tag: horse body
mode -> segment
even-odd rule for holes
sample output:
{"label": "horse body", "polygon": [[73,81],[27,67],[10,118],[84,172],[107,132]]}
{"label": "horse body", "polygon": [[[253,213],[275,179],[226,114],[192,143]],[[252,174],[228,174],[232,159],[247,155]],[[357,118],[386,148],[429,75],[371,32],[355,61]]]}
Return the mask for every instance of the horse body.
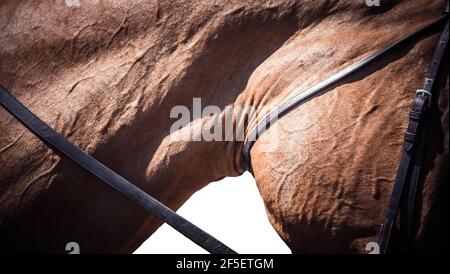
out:
{"label": "horse body", "polygon": [[[170,130],[170,110],[177,105],[190,106],[193,97],[201,97],[203,105],[256,107],[256,112],[248,118],[248,124],[235,118],[233,123],[251,127],[264,113],[264,107],[277,104],[292,94],[317,82],[343,67],[380,48],[436,18],[441,10],[441,1],[391,1],[377,8],[365,6],[364,1],[274,1],[263,3],[259,1],[193,4],[185,1],[134,1],[130,3],[112,1],[108,4],[81,2],[80,7],[68,7],[63,3],[5,1],[0,7],[1,49],[0,82],[35,113],[74,143],[123,176],[175,210],[193,193],[212,181],[228,176],[237,176],[244,171],[240,142],[173,141]],[[364,71],[327,93],[308,102],[281,119],[256,144],[252,152],[254,174],[272,224],[294,252],[364,251],[364,245],[374,239],[383,216],[394,178],[409,110],[415,90],[419,87],[434,47],[437,35],[429,35],[376,67]],[[64,252],[66,242],[77,241],[84,252],[131,252],[160,226],[161,222],[72,164],[51,152],[4,111],[0,109],[0,239],[2,251]],[[446,247],[447,239],[436,239],[448,225],[434,226],[443,210],[432,210],[448,200],[442,196],[448,161],[448,88],[441,92],[434,121],[427,179],[423,192],[418,239],[424,250]],[[280,143],[272,153],[264,152],[261,146],[276,139]],[[190,122],[188,129],[207,124],[211,117],[205,117]]]}
{"label": "horse body", "polygon": [[[269,218],[277,231],[294,252],[365,252],[365,246],[371,242],[376,242],[379,229],[385,213],[402,150],[403,138],[416,89],[420,87],[439,35],[431,35],[380,61],[377,65],[359,72],[332,88],[326,93],[303,104],[280,119],[261,137],[252,150],[252,164],[256,181],[266,205]],[[389,10],[364,20],[358,17],[358,10],[328,17],[318,22],[310,29],[303,30],[268,59],[285,61],[278,71],[271,71],[269,77],[276,80],[252,84],[273,93],[264,95],[278,103],[296,91],[305,89],[380,48],[417,29],[438,16],[443,4],[439,2],[414,1],[398,3]],[[449,223],[444,220],[448,209],[445,183],[448,179],[446,168],[448,160],[448,87],[444,87],[435,109],[425,171],[426,177],[419,208],[415,251],[435,251],[448,249],[448,238],[444,232]],[[280,144],[275,151],[264,152],[264,147],[273,140],[277,140]],[[418,15],[419,10],[428,10],[431,12]],[[295,50],[295,58],[289,58]]]}

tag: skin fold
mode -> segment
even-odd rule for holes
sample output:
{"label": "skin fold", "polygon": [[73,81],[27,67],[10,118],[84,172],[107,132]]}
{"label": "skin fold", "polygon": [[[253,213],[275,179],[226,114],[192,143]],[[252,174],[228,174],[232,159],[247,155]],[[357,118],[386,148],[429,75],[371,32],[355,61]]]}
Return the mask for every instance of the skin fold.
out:
{"label": "skin fold", "polygon": [[[27,1],[8,0],[0,2],[0,82],[37,115],[76,145],[171,208],[176,210],[194,193],[209,183],[227,176],[238,176],[244,172],[241,141],[177,141],[169,128],[177,120],[169,116],[174,106],[192,107],[192,98],[201,98],[203,106],[216,105],[223,112],[193,120],[180,131],[198,134],[196,128],[210,129],[213,119],[224,119],[229,107],[252,107],[256,110],[243,118],[232,114],[232,123],[248,132],[267,111],[289,97],[425,25],[440,16],[444,2],[435,0],[382,1],[379,7],[368,7],[364,1],[345,0],[339,1],[175,1],[171,0],[133,1],[80,1],[80,5],[68,6],[65,1]],[[435,32],[424,36],[335,86],[326,93],[307,102],[283,117],[257,141],[251,152],[253,172],[270,222],[294,253],[317,252],[333,253],[346,252],[364,253],[366,244],[375,240],[389,199],[401,151],[403,136],[416,89],[420,87],[440,33]],[[5,111],[0,108],[0,252],[40,252],[63,253],[67,242],[78,242],[83,253],[131,253],[162,224],[159,220],[70,162],[52,152]],[[448,75],[446,71],[439,84],[441,91],[433,106],[433,120],[426,157],[425,182],[419,198],[414,252],[439,252],[448,250]],[[275,150],[268,152],[264,147],[276,141]]]}

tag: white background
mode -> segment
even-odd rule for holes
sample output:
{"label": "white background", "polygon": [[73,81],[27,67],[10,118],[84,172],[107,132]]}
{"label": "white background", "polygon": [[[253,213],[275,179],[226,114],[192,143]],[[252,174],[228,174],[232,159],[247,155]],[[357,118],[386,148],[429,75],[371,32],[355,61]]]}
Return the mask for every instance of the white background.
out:
{"label": "white background", "polygon": [[[192,196],[177,212],[239,253],[291,253],[288,248],[271,226],[266,215],[264,205],[253,178],[248,172],[239,177],[228,178],[212,183]],[[134,252],[138,254],[155,254],[192,253],[196,254],[207,253],[202,249],[170,227],[164,224]]]}

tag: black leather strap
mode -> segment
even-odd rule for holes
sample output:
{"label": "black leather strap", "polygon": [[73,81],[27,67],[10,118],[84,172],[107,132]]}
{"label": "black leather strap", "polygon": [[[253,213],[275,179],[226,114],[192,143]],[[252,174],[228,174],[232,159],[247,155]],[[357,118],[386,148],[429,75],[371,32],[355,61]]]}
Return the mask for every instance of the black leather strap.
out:
{"label": "black leather strap", "polygon": [[390,201],[386,213],[385,218],[380,230],[380,237],[379,241],[381,253],[387,253],[390,242],[391,234],[400,204],[403,196],[402,229],[402,252],[408,252],[413,232],[414,211],[416,204],[417,193],[420,181],[421,170],[426,141],[428,110],[431,105],[432,95],[435,82],[447,45],[449,32],[448,17],[449,1],[447,0],[443,16],[437,20],[368,57],[348,67],[310,88],[295,95],[274,109],[261,119],[254,128],[250,130],[244,143],[242,154],[246,170],[252,172],[250,151],[257,139],[277,120],[306,101],[320,94],[330,87],[357,71],[377,60],[386,54],[395,50],[413,39],[439,26],[445,26],[435,52],[422,89],[417,91],[414,105],[410,115],[408,129],[405,135],[404,152],[401,159]]}
{"label": "black leather strap", "polygon": [[[405,238],[409,240],[402,245],[404,249],[408,249],[408,243],[411,238],[415,203],[426,139],[427,111],[431,103],[434,84],[448,41],[448,0],[444,16],[425,27],[409,35],[395,43],[335,74],[326,80],[298,94],[286,101],[262,119],[248,135],[243,150],[247,170],[251,170],[251,164],[250,151],[257,138],[263,134],[273,122],[297,106],[319,94],[327,88],[338,82],[414,38],[446,21],[446,25],[434,55],[423,89],[418,90],[405,137],[404,151],[398,171],[391,198],[380,233],[380,247],[382,253],[387,253],[391,232],[406,185],[408,189],[408,200],[406,204],[406,224],[407,229]],[[211,253],[228,254],[235,254],[235,252],[158,201],[108,168],[92,157],[73,145],[36,116],[0,85],[0,104],[35,135],[53,150],[67,157],[132,200],[160,218],[181,233]]]}
{"label": "black leather strap", "polygon": [[244,168],[252,173],[251,162],[251,157],[250,153],[251,149],[259,137],[272,125],[279,119],[293,109],[312,98],[316,97],[328,88],[384,56],[389,53],[400,48],[400,47],[413,40],[425,33],[427,33],[437,27],[442,26],[444,22],[448,20],[445,15],[426,26],[406,36],[388,47],[384,48],[370,56],[365,58],[338,72],[329,78],[305,90],[300,92],[281,104],[261,119],[255,127],[249,130],[249,131],[244,142],[242,153],[244,161]]}
{"label": "black leather strap", "polygon": [[380,251],[383,255],[390,252],[390,240],[392,231],[401,202],[403,202],[400,232],[401,236],[401,252],[408,253],[413,234],[413,225],[416,203],[417,192],[421,178],[421,169],[424,156],[426,142],[429,123],[429,110],[432,104],[433,97],[437,97],[436,80],[444,57],[448,42],[449,36],[449,24],[447,18],[447,22],[437,45],[422,88],[417,91],[414,104],[409,117],[409,121],[407,130],[405,134],[403,152],[393,189],[391,197],[386,213],[385,218],[380,230],[380,240],[379,238]]}
{"label": "black leather strap", "polygon": [[70,159],[84,169],[88,171],[101,180],[111,186],[131,200],[138,204],[159,218],[204,249],[211,253],[222,254],[235,254],[237,253],[213,237],[179,215],[113,171],[68,141],[35,115],[15,98],[7,89],[0,85],[0,104],[20,122],[47,145],[51,149]]}

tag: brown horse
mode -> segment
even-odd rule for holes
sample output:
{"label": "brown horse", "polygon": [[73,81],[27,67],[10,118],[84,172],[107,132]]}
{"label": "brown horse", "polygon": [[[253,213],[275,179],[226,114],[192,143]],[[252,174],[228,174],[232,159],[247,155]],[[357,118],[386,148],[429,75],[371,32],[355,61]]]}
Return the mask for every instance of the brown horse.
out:
{"label": "brown horse", "polygon": [[[0,5],[0,82],[34,112],[72,142],[173,209],[177,209],[195,192],[211,182],[227,176],[239,176],[244,170],[241,141],[203,141],[175,140],[170,129],[174,121],[170,114],[174,106],[191,106],[193,98],[202,98],[202,104],[218,106],[224,112],[192,121],[184,128],[209,127],[211,119],[223,116],[228,106],[255,107],[255,111],[244,121],[234,116],[232,122],[247,129],[255,125],[266,106],[276,105],[292,95],[295,90],[302,90],[437,18],[441,14],[443,0],[381,1],[378,7],[363,0],[251,1],[205,1],[199,2],[163,0],[145,1],[27,1],[5,0]],[[271,223],[293,252],[363,252],[366,244],[375,240],[387,205],[401,152],[403,136],[415,90],[420,86],[439,34],[431,33],[348,79],[325,94],[307,102],[283,117],[257,141],[251,153],[254,175]],[[83,252],[132,252],[161,225],[161,221],[146,212],[69,161],[56,155],[2,109],[0,111],[0,251],[5,252],[64,252],[66,243],[74,241],[80,244]],[[418,252],[448,251],[448,82],[444,82],[433,112],[433,123],[426,158],[425,183],[421,191],[414,249]],[[275,139],[280,143],[274,151],[268,152],[261,148]]]}

